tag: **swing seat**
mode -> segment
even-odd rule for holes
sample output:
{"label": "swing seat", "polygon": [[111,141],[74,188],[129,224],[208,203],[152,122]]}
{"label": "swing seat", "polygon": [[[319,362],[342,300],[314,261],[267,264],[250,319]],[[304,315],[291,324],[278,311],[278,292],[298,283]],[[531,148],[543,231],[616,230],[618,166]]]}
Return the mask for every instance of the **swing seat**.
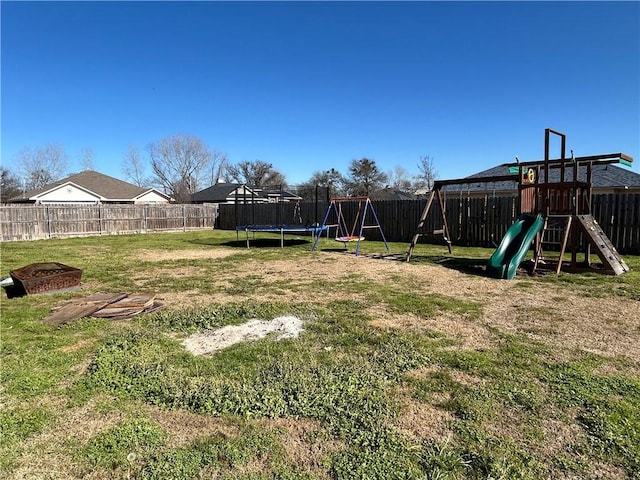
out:
{"label": "swing seat", "polygon": [[435,235],[442,235],[442,237],[445,243],[451,245],[452,242],[447,237],[445,233],[445,229],[444,228],[440,229],[434,230],[432,234]]}
{"label": "swing seat", "polygon": [[363,240],[366,238],[359,236],[342,236],[334,238],[336,241],[344,243],[348,242],[359,241]]}

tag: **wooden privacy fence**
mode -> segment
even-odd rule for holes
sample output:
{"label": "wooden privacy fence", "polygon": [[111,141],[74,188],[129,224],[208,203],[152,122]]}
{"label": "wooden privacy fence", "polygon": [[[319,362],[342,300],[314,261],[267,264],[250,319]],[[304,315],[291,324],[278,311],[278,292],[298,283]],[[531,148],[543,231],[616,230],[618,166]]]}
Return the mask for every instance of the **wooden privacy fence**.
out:
{"label": "wooden privacy fence", "polygon": [[[491,247],[497,246],[517,215],[518,210],[517,197],[496,197],[489,195],[476,197],[448,195],[444,199],[447,222],[453,245]],[[599,194],[592,197],[592,213],[616,248],[623,254],[640,255],[640,194]],[[294,202],[281,204],[257,204],[250,206],[220,204],[217,228],[232,230],[238,225],[289,225],[294,224],[311,225],[321,223],[327,208],[327,203],[301,203],[297,206]],[[385,200],[372,202],[387,241],[396,242],[410,242],[421,214],[426,204],[426,199],[416,200]],[[432,233],[443,228],[440,207],[433,203],[423,231]],[[347,224],[351,226],[355,219],[357,202],[349,202],[342,205]],[[442,234],[432,234],[421,237],[421,241],[445,244]],[[372,240],[382,240],[379,231],[372,229],[366,232],[366,238]]]}
{"label": "wooden privacy fence", "polygon": [[87,236],[170,231],[183,231],[199,229],[213,229],[219,206],[214,204],[196,205],[182,204],[160,205],[107,205],[62,205],[18,206],[0,206],[0,241],[31,240]]}

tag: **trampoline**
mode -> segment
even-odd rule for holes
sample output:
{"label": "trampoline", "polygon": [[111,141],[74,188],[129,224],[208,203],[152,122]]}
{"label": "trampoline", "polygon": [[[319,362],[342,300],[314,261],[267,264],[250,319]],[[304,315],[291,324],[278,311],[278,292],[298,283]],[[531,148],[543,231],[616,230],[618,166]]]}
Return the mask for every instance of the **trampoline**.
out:
{"label": "trampoline", "polygon": [[294,225],[239,225],[235,227],[238,235],[240,231],[246,232],[246,242],[247,248],[250,248],[250,233],[264,232],[271,233],[280,233],[280,244],[281,248],[284,248],[284,236],[288,233],[311,233],[313,240],[323,232],[327,230],[328,226],[316,226]]}

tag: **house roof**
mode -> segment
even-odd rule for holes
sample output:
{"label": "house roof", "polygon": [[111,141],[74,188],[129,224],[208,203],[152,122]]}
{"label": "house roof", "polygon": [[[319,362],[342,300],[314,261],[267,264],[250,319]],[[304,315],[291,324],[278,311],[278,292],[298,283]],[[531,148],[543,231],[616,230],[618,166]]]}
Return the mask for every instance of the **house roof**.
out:
{"label": "house roof", "polygon": [[225,202],[227,199],[234,191],[243,186],[242,184],[234,183],[218,183],[199,191],[191,195],[191,202],[210,202],[214,203]]}
{"label": "house roof", "polygon": [[[197,192],[191,195],[191,201],[196,203],[200,202],[221,203],[226,202],[229,197],[231,197],[235,190],[244,187],[250,192],[253,192],[255,198],[266,199],[270,197],[278,197],[289,200],[302,198],[288,191],[266,187],[254,187],[236,183],[218,183],[207,188]],[[247,193],[247,200],[251,199],[251,193]],[[244,198],[241,193],[238,198]]]}
{"label": "house roof", "polygon": [[390,188],[384,188],[376,191],[371,194],[371,200],[415,200],[417,196],[411,193],[396,189]]}
{"label": "house roof", "polygon": [[[67,184],[72,184],[84,190],[92,193],[98,196],[103,200],[132,200],[141,196],[146,193],[156,189],[140,187],[104,174],[92,170],[88,170],[70,176],[47,185],[41,188],[26,192],[22,195],[10,199],[11,202],[32,201],[37,199],[47,193]],[[166,196],[160,192],[156,190],[157,193]]]}
{"label": "house roof", "polygon": [[[595,164],[592,168],[592,181],[593,187],[598,189],[617,188],[640,188],[640,174],[613,164]],[[483,182],[455,185],[446,185],[441,189],[446,192],[460,192],[489,191],[493,190],[502,191],[517,190],[517,181],[503,181],[494,182]],[[510,175],[509,164],[502,164],[466,177],[467,179],[486,177],[497,177]],[[550,183],[556,183],[560,181],[560,168],[554,168],[549,171]],[[578,181],[586,181],[587,175],[587,165],[580,165],[578,171]],[[573,169],[569,166],[565,171],[565,181],[573,182]],[[544,171],[541,171],[541,180],[544,181]]]}
{"label": "house roof", "polygon": [[[303,198],[289,191],[272,188],[268,187],[257,191],[265,197],[279,197],[283,199],[293,200],[297,200]],[[255,187],[250,187],[253,188]]]}

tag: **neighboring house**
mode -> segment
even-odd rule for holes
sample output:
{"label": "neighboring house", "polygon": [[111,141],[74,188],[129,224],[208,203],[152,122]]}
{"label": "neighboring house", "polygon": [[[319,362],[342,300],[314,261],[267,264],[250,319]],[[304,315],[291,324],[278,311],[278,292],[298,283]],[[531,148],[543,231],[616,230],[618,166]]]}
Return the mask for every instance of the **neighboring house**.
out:
{"label": "neighboring house", "polygon": [[95,171],[87,170],[52,183],[42,188],[30,191],[16,197],[9,199],[9,203],[38,204],[148,204],[165,204],[170,202],[171,198],[167,195],[154,188],[143,188],[103,174]]}
{"label": "neighboring house", "polygon": [[[620,167],[614,164],[598,164],[592,166],[592,176],[593,194],[625,193],[640,193],[640,174],[634,172],[629,169]],[[515,196],[518,192],[518,181],[510,181],[488,182],[454,185],[447,185],[442,188],[442,192],[446,194],[478,196],[488,194],[495,196]],[[471,179],[475,177],[496,177],[510,175],[508,164],[504,164],[474,174],[466,178]],[[550,183],[560,182],[560,168],[550,169]],[[584,165],[580,165],[578,172],[578,181],[586,181],[588,168]],[[565,171],[565,181],[573,182],[573,169],[569,166]],[[542,181],[544,181],[544,172],[541,168]]]}
{"label": "neighboring house", "polygon": [[371,200],[414,200],[418,197],[411,193],[404,191],[387,187],[388,188],[381,189],[374,192],[370,195]]}
{"label": "neighboring house", "polygon": [[244,184],[230,183],[218,183],[214,185],[191,195],[191,203],[220,203],[224,204],[245,203],[276,203],[279,201],[289,202],[302,200],[302,198],[288,191],[271,188],[257,187],[251,187]]}
{"label": "neighboring house", "polygon": [[431,188],[424,186],[426,187],[421,187],[417,189],[413,192],[413,195],[418,198],[423,198],[427,196],[431,193]]}

